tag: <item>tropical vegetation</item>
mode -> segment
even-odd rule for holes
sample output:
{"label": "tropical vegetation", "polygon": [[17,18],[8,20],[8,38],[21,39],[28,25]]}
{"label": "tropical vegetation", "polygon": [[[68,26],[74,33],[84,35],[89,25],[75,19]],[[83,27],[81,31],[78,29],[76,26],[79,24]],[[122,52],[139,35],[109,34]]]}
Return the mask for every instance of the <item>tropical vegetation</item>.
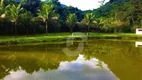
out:
{"label": "tropical vegetation", "polygon": [[137,28],[141,28],[142,26],[142,1],[140,0],[110,0],[108,3],[104,4],[103,3],[105,0],[102,3],[101,7],[97,9],[92,10],[82,11],[77,8],[71,6],[67,6],[63,4],[62,4],[57,0],[49,0],[45,1],[37,0],[1,0],[0,3],[0,35],[16,35],[14,36],[21,35],[28,35],[26,36],[33,34],[33,35],[46,33],[46,36],[48,33],[67,32],[91,32],[120,33],[126,33],[135,32],[136,27]]}

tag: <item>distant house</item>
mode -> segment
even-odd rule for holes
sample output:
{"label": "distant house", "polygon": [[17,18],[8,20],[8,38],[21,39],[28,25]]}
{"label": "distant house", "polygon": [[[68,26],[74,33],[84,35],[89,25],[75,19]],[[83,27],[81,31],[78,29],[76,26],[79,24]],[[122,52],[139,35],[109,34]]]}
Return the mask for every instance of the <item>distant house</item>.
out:
{"label": "distant house", "polygon": [[142,34],[142,28],[136,28],[136,34]]}

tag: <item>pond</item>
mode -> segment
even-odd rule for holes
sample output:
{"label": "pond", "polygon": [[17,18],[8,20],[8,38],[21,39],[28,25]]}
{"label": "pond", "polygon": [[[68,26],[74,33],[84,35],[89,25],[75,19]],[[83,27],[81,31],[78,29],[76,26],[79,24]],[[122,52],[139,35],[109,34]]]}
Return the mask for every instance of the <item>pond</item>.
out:
{"label": "pond", "polygon": [[[84,43],[84,48],[82,52],[76,55],[71,55],[71,56],[64,53],[62,49],[66,47],[66,43],[60,44],[42,44],[28,45],[24,45],[6,46],[0,47],[0,80],[142,80],[142,75],[141,77],[142,71],[142,48],[141,46],[137,46],[138,42],[137,43],[128,41],[110,40],[98,40],[94,39]],[[73,44],[75,45],[69,47],[70,50],[73,50],[77,48],[78,42],[77,42]]]}

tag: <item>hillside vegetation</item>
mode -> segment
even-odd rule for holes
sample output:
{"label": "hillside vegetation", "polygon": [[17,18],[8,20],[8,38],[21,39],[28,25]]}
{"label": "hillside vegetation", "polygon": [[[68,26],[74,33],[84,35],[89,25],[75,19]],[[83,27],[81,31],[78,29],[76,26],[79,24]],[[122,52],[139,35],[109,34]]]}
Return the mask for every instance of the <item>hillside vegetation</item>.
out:
{"label": "hillside vegetation", "polygon": [[57,0],[50,0],[42,2],[39,0],[1,0],[0,5],[0,35],[16,35],[14,36],[21,35],[29,35],[33,34],[33,35],[37,34],[46,33],[47,36],[49,32],[55,33],[64,32],[101,32],[114,33],[123,32],[121,33],[128,32],[134,32],[136,28],[138,28],[142,27],[142,1],[140,0],[111,0],[107,3],[101,6],[100,8],[89,11],[82,11],[77,8],[75,8],[71,6],[67,6],[63,4],[62,4]]}

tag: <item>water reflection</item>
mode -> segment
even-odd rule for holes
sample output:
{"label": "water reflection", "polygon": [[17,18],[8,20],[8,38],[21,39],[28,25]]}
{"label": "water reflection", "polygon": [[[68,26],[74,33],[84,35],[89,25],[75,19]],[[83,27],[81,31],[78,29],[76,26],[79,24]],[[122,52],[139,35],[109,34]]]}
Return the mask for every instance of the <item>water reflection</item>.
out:
{"label": "water reflection", "polygon": [[[45,44],[31,45],[27,45],[21,46],[23,45],[11,46],[0,47],[0,80],[4,78],[5,79],[16,80],[21,80],[27,77],[28,78],[24,80],[44,80],[46,77],[46,80],[70,80],[70,78],[73,80],[79,79],[82,80],[91,80],[92,78],[104,75],[108,77],[109,76],[113,77],[117,76],[119,79],[124,80],[142,80],[142,75],[141,77],[142,71],[142,67],[141,69],[142,63],[142,49],[140,48],[135,47],[135,42],[120,41],[102,40],[91,40],[93,41],[88,41],[86,45],[85,43],[84,49],[82,55],[84,55],[84,57],[80,55],[79,57],[77,56],[68,56],[62,52],[62,48],[66,47],[66,44]],[[76,46],[78,46],[78,43],[75,43],[74,45],[69,48],[72,50],[76,49]],[[13,77],[12,74],[15,75],[16,78]],[[23,78],[20,78],[20,74],[21,76]],[[44,77],[41,79],[39,78]],[[113,74],[114,72],[115,76]],[[105,75],[108,74],[110,75]]]}
{"label": "water reflection", "polygon": [[85,60],[84,55],[79,55],[79,56],[76,60],[68,62],[69,61],[60,62],[60,63],[58,68],[53,70],[49,70],[46,72],[43,70],[37,71],[39,72],[34,72],[31,74],[26,73],[25,71],[20,68],[20,70],[16,71],[12,71],[11,70],[10,75],[9,75],[4,78],[4,80],[118,80],[116,76],[111,72],[105,63],[95,58],[91,58],[90,60]]}
{"label": "water reflection", "polygon": [[142,42],[135,42],[135,46],[138,47],[140,47],[141,46],[142,48]]}

